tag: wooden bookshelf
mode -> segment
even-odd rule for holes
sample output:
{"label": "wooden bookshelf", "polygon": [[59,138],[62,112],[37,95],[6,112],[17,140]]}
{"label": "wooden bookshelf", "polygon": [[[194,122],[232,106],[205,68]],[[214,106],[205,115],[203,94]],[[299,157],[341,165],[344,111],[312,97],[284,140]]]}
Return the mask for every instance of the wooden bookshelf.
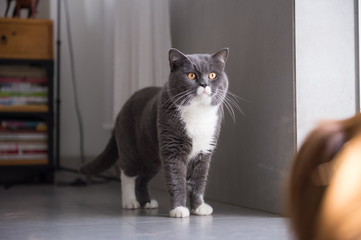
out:
{"label": "wooden bookshelf", "polygon": [[[0,94],[1,92],[0,112],[1,134],[4,134],[1,141],[2,145],[2,159],[0,159],[0,183],[6,183],[20,179],[30,179],[30,176],[36,175],[48,182],[53,182],[54,115],[53,78],[54,73],[53,66],[53,22],[48,20],[0,18]],[[45,128],[44,132],[45,136],[44,140],[45,144],[42,149],[36,149],[38,146],[27,146],[21,149],[10,145],[5,145],[9,142],[34,144],[37,140],[36,137],[29,137],[22,136],[18,139],[11,135],[22,130],[22,128],[9,128],[6,124],[13,122],[26,122],[27,124],[39,122],[44,123]],[[31,128],[30,132],[36,133],[40,130],[32,130]]]}

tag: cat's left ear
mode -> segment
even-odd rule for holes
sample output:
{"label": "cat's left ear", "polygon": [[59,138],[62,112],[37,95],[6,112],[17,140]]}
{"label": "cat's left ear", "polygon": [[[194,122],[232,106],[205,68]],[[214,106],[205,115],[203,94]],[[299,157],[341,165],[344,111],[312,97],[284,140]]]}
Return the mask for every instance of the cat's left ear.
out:
{"label": "cat's left ear", "polygon": [[189,60],[186,55],[181,52],[178,50],[174,48],[171,48],[169,51],[169,60],[171,71],[173,71],[179,66],[187,64],[191,64]]}
{"label": "cat's left ear", "polygon": [[212,55],[212,58],[216,60],[220,65],[222,69],[223,70],[225,66],[225,64],[227,60],[229,52],[229,49],[227,48],[223,48],[225,49],[222,49]]}

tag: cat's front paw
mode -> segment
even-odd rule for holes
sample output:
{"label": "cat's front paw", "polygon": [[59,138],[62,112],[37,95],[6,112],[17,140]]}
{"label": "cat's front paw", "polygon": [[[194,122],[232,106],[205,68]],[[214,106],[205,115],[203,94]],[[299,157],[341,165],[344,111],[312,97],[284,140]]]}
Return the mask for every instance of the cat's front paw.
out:
{"label": "cat's front paw", "polygon": [[152,199],[151,201],[146,203],[144,206],[144,208],[149,209],[159,208],[158,207],[158,202],[156,200]]}
{"label": "cat's front paw", "polygon": [[180,218],[189,217],[190,214],[188,209],[189,208],[180,206],[178,207],[177,207],[170,211],[170,216],[176,218]]}
{"label": "cat's front paw", "polygon": [[136,209],[140,208],[140,205],[138,201],[134,199],[128,199],[130,200],[126,200],[122,202],[122,207],[125,209]]}
{"label": "cat's front paw", "polygon": [[203,216],[207,215],[211,215],[213,211],[213,208],[209,205],[205,203],[201,204],[196,210],[192,210],[192,213],[196,215],[203,215]]}

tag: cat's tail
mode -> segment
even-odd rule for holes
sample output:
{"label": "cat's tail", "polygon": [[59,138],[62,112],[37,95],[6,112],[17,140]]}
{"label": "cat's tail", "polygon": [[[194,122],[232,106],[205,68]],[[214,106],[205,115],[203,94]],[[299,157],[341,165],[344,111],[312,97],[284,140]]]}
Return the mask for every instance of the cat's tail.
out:
{"label": "cat's tail", "polygon": [[342,148],[344,144],[356,135],[360,133],[361,123],[361,113],[355,116],[346,120],[325,122],[310,133],[299,150],[294,160],[291,173],[288,190],[287,209],[287,213],[290,218],[292,226],[299,239],[313,239],[317,230],[316,220],[319,213],[320,206],[332,174],[334,161],[332,161],[336,155]]}
{"label": "cat's tail", "polygon": [[108,169],[112,166],[114,165],[118,158],[118,154],[116,141],[114,133],[114,131],[108,143],[102,153],[98,155],[95,159],[90,162],[86,163],[80,167],[79,171],[83,174],[88,175],[93,175],[98,174]]}

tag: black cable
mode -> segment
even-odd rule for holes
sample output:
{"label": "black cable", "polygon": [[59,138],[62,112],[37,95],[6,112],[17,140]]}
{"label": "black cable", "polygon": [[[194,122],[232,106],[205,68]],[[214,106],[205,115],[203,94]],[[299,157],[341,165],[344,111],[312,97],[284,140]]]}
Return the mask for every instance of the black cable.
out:
{"label": "black cable", "polygon": [[60,63],[61,55],[60,57],[61,51],[60,53],[61,45],[61,35],[60,37],[61,31],[61,4],[60,0],[57,0],[57,8],[58,6],[57,13],[57,42],[56,40],[57,46],[57,75],[56,80],[57,78],[56,89],[56,139],[55,144],[56,142],[55,155],[55,167],[57,170],[60,166]]}
{"label": "black cable", "polygon": [[66,26],[68,42],[69,47],[70,61],[71,71],[73,90],[74,101],[75,109],[79,127],[80,143],[80,152],[81,162],[83,163],[85,162],[84,151],[83,127],[83,123],[79,107],[76,83],[75,79],[74,60],[72,41],[71,31],[69,22],[70,22],[68,3],[68,1],[64,0],[64,6],[65,14]]}
{"label": "black cable", "polygon": [[[102,174],[97,174],[90,177],[100,178],[108,181],[115,181],[119,182],[120,180],[120,178],[118,177],[107,176]],[[65,171],[77,174],[79,174],[79,171],[75,169],[64,167],[60,167],[59,170],[61,171]]]}
{"label": "black cable", "polygon": [[[88,185],[105,184],[109,182],[110,181],[115,181],[119,182],[120,180],[119,178],[111,177],[99,174],[91,177],[89,176],[80,176],[76,177],[73,181],[58,181],[54,184],[58,187],[84,187]],[[79,171],[74,169],[62,167],[61,167],[57,170],[60,171],[64,171],[74,173],[79,175]],[[103,180],[98,180],[101,179]]]}

